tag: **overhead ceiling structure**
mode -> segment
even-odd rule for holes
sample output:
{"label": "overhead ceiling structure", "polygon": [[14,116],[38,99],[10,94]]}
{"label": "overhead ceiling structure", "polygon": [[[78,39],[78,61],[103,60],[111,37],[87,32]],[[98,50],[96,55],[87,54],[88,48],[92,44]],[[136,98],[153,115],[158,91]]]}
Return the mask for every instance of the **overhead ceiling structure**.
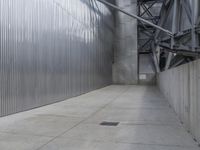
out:
{"label": "overhead ceiling structure", "polygon": [[[157,30],[157,29],[152,26],[149,25],[139,21],[138,24],[138,47],[139,57],[145,54],[148,54],[152,56],[157,72],[161,71],[160,70],[159,60],[156,53],[154,44],[155,42],[155,38],[154,36]],[[164,0],[138,0],[138,16],[153,23],[153,24],[158,25],[158,24],[160,20],[160,11]],[[167,34],[168,37],[172,37],[174,35],[171,35]],[[158,31],[162,32],[161,30]]]}
{"label": "overhead ceiling structure", "polygon": [[143,18],[150,21],[155,24],[163,28],[172,32],[174,36],[169,36],[161,30],[159,30],[141,22],[138,23],[139,39],[138,37],[139,53],[142,54],[147,53],[152,54],[158,72],[161,70],[165,70],[182,64],[193,60],[199,57],[199,51],[200,53],[199,44],[199,15],[200,17],[199,8],[199,1],[193,0],[170,0],[172,1],[166,0],[138,0],[138,15]]}
{"label": "overhead ceiling structure", "polygon": [[97,0],[127,15],[139,20],[138,27],[138,46],[139,54],[151,54],[156,66],[157,71],[163,70],[180,65],[187,62],[191,61],[199,57],[200,51],[200,42],[199,38],[200,30],[200,0],[138,0],[138,14],[131,14],[123,11],[108,0]]}
{"label": "overhead ceiling structure", "polygon": [[138,25],[139,35],[139,43],[140,47],[139,49],[141,53],[146,52],[153,53],[154,59],[155,64],[158,71],[161,70],[165,70],[182,64],[193,60],[199,58],[200,50],[199,42],[200,8],[200,0],[138,0],[139,16],[143,17],[151,21],[161,27],[172,32],[173,36],[171,37],[166,34],[160,30],[144,25],[140,23]]}
{"label": "overhead ceiling structure", "polygon": [[143,23],[144,23],[157,29],[158,30],[160,30],[164,32],[170,36],[173,36],[172,32],[170,32],[170,31],[163,28],[153,23],[152,22],[142,18],[142,17],[139,16],[135,14],[133,14],[123,9],[122,9],[119,7],[115,5],[108,1],[104,0],[95,0],[102,3],[109,7],[113,8],[113,9],[121,12],[127,15],[140,21]]}
{"label": "overhead ceiling structure", "polygon": [[[160,12],[163,1],[164,0],[139,0],[138,3],[138,16],[151,22],[154,24],[158,24],[158,23],[160,19]],[[151,45],[154,39],[154,34],[156,30],[157,29],[149,25],[142,22],[139,22],[138,24],[139,38],[138,36],[139,52],[141,54],[148,53],[152,53],[151,48],[152,45]]]}

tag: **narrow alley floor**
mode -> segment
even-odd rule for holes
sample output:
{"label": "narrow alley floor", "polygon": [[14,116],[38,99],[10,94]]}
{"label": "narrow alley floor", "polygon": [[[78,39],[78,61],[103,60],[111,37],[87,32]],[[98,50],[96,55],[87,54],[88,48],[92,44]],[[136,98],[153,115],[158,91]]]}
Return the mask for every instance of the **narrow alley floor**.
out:
{"label": "narrow alley floor", "polygon": [[191,136],[182,126],[176,115],[163,96],[155,86],[121,86],[113,85],[89,93],[81,96],[69,99],[65,101],[36,109],[1,118],[0,119],[0,150],[200,150],[194,141]]}

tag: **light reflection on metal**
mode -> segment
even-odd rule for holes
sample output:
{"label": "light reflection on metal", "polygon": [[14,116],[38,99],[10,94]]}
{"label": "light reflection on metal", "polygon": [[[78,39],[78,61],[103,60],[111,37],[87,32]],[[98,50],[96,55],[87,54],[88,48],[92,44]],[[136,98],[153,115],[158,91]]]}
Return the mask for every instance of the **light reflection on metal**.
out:
{"label": "light reflection on metal", "polygon": [[0,3],[0,116],[3,116],[37,107],[63,100],[88,92],[95,89],[103,87],[112,83],[112,52],[113,34],[112,30],[113,24],[113,18],[111,12],[103,5],[99,3],[98,12],[94,12],[98,9],[88,0],[84,1],[80,0],[1,0]]}

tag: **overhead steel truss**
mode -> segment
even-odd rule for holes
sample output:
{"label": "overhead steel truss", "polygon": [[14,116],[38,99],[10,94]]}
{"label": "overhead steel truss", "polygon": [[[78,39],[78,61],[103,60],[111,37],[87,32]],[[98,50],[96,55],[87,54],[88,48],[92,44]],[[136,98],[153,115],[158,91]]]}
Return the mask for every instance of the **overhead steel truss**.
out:
{"label": "overhead steel truss", "polygon": [[[170,37],[163,33],[158,30],[156,30],[154,37],[155,37],[154,42],[155,40],[154,47],[158,47],[154,49],[153,49],[157,55],[157,58],[159,61],[159,65],[163,60],[162,64],[166,64],[165,65],[164,67],[159,66],[162,70],[165,69],[165,70],[171,67],[175,67],[176,66],[193,60],[199,58],[200,50],[200,31],[199,33],[200,27],[200,1],[198,0],[164,0],[163,3],[160,14],[160,19],[158,23],[158,25],[171,31],[175,35],[172,37]],[[166,59],[159,59],[162,50],[162,57]]]}
{"label": "overhead steel truss", "polygon": [[161,31],[144,24],[140,22],[138,24],[139,36],[138,40],[139,46],[139,53],[141,54],[145,53],[149,53],[153,55],[154,60],[157,71],[164,70],[168,69],[168,68],[177,66],[184,63],[191,61],[199,57],[200,51],[200,19],[200,0],[138,0],[138,15],[143,18],[148,20],[155,24],[172,32],[173,36],[169,37],[168,35]]}
{"label": "overhead steel truss", "polygon": [[115,5],[105,0],[96,0],[108,6],[129,16],[139,20],[138,26],[139,34],[138,42],[139,44],[139,53],[141,54],[145,53],[152,54],[155,64],[157,71],[170,68],[195,59],[199,58],[200,50],[200,0],[138,0],[138,15],[134,14],[131,14]]}
{"label": "overhead steel truss", "polygon": [[139,15],[129,13],[128,11],[124,10],[117,6],[111,3],[106,1],[107,0],[96,0],[112,8],[125,14],[142,22],[149,25],[150,26],[151,26],[157,29],[158,30],[162,31],[170,36],[173,36],[172,32],[170,32],[170,31],[163,28],[153,23],[152,22],[142,18],[142,17],[137,16]]}
{"label": "overhead steel truss", "polygon": [[[161,6],[163,2],[163,0],[138,0],[138,16],[151,22],[157,25],[160,19],[160,12]],[[144,53],[152,53],[151,47],[154,40],[154,36],[156,29],[149,25],[142,22],[138,22],[138,29],[139,33],[138,35],[139,53],[143,54]]]}

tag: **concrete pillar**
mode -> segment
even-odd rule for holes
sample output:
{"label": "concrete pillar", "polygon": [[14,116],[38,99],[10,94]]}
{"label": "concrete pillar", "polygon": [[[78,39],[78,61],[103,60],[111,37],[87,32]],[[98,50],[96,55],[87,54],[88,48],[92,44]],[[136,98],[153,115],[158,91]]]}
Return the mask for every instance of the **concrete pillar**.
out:
{"label": "concrete pillar", "polygon": [[[130,17],[120,12],[116,12],[116,32],[115,49],[114,54],[113,75],[113,83],[118,84],[137,84],[138,82],[138,60],[137,39],[137,20]],[[116,0],[116,4],[121,8],[131,13],[136,14],[137,14],[137,0]]]}

